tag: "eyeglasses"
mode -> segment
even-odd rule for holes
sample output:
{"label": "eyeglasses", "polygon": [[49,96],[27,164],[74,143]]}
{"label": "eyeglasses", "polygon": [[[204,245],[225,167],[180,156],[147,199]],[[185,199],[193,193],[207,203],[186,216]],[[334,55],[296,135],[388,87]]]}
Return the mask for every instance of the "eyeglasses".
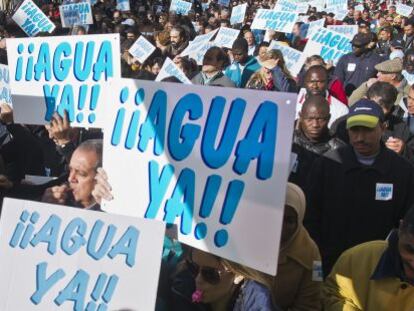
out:
{"label": "eyeglasses", "polygon": [[194,278],[200,273],[201,273],[202,278],[207,282],[213,285],[220,283],[222,274],[230,272],[231,271],[221,270],[215,268],[203,266],[201,267],[197,264],[190,260],[186,260],[186,263],[188,267]]}

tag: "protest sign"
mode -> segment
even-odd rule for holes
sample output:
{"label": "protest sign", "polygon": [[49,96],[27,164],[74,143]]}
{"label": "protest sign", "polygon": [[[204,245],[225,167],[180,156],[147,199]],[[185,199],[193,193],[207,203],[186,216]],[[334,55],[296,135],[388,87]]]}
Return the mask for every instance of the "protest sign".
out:
{"label": "protest sign", "polygon": [[361,13],[364,9],[364,6],[360,4],[354,7],[355,12],[356,11],[361,11]]}
{"label": "protest sign", "polygon": [[316,11],[324,11],[325,5],[325,0],[311,0],[313,1],[309,1],[308,3],[310,7],[314,7],[318,10]]}
{"label": "protest sign", "polygon": [[184,15],[188,15],[189,10],[190,11],[192,4],[193,3],[181,0],[172,0],[171,3],[170,8],[170,12],[175,12],[178,14]]}
{"label": "protest sign", "polygon": [[301,13],[307,13],[309,7],[307,3],[303,2],[298,2],[287,0],[278,0],[273,9],[274,11],[278,11],[295,12],[300,14]]}
{"label": "protest sign", "polygon": [[348,0],[326,0],[326,5],[327,11],[330,8],[334,7],[343,9],[347,10],[348,8]]}
{"label": "protest sign", "polygon": [[191,40],[189,44],[187,47],[180,55],[180,56],[184,57],[196,52],[200,49],[208,42],[212,39],[216,33],[217,33],[218,29],[215,29],[215,30],[203,35],[196,36],[192,42]]}
{"label": "protest sign", "polygon": [[247,3],[243,3],[245,4],[238,5],[234,7],[233,7],[230,20],[231,25],[239,24],[244,22],[245,15],[247,7]]}
{"label": "protest sign", "polygon": [[5,198],[3,206],[0,224],[0,250],[2,255],[0,261],[0,310],[127,310],[154,310],[165,227],[163,223],[157,221],[121,216],[57,205]]}
{"label": "protest sign", "polygon": [[318,28],[323,28],[325,23],[325,18],[323,18],[318,20],[310,22],[309,21],[309,26],[307,31],[306,38],[309,38],[315,30],[320,29]]}
{"label": "protest sign", "polygon": [[7,65],[0,64],[0,104],[5,103],[11,106],[12,106],[11,92],[10,85],[10,79],[9,70]]}
{"label": "protest sign", "polygon": [[203,65],[203,62],[204,56],[208,50],[212,47],[217,46],[214,42],[206,42],[202,47],[194,52],[189,54],[189,57],[193,59],[197,62],[198,65]]}
{"label": "protest sign", "polygon": [[177,67],[175,63],[169,58],[167,57],[164,62],[162,67],[155,81],[160,81],[168,77],[175,77],[183,83],[188,84],[192,84],[190,80],[189,80],[181,69]]}
{"label": "protest sign", "polygon": [[130,11],[130,4],[129,0],[117,0],[117,9],[121,11]]}
{"label": "protest sign", "polygon": [[77,25],[93,24],[92,12],[91,11],[91,6],[89,2],[80,2],[78,3],[68,4],[59,6],[60,13],[62,26],[64,28],[68,28]]}
{"label": "protest sign", "polygon": [[348,36],[351,40],[358,32],[358,25],[328,25],[327,28],[335,31],[342,34]]}
{"label": "protest sign", "polygon": [[216,45],[220,47],[232,48],[233,43],[237,38],[240,32],[240,30],[224,27],[220,27],[220,28],[216,37],[214,41],[215,45]]}
{"label": "protest sign", "polygon": [[319,55],[326,61],[332,61],[335,66],[340,57],[352,51],[351,41],[349,37],[332,30],[324,28],[320,28],[315,31],[309,39],[307,43],[303,52],[305,56]]}
{"label": "protest sign", "polygon": [[408,17],[410,16],[413,10],[413,7],[411,6],[400,3],[397,3],[396,8],[396,13],[403,16]]}
{"label": "protest sign", "polygon": [[178,238],[181,242],[273,275],[276,271],[281,226],[284,206],[285,190],[290,159],[290,148],[285,147],[291,144],[294,119],[296,94],[194,85],[188,85],[124,79],[117,86],[118,93],[111,89],[112,97],[120,103],[118,108],[111,106],[107,113],[112,119],[104,130],[104,167],[113,190],[114,201],[105,203],[104,210],[111,212],[140,217],[161,219],[167,223],[177,225]]}
{"label": "protest sign", "polygon": [[298,18],[298,13],[292,12],[281,11],[277,11],[265,9],[259,9],[255,17],[251,26],[251,29],[255,29],[266,30],[268,29],[281,32],[290,33],[292,32],[294,24],[295,24]]}
{"label": "protest sign", "polygon": [[134,43],[129,50],[129,53],[133,56],[134,56],[142,65],[148,57],[155,51],[156,47],[151,44],[145,37],[141,35]]}
{"label": "protest sign", "polygon": [[31,0],[25,0],[18,8],[14,14],[12,18],[16,23],[28,36],[32,37],[36,36],[40,32],[46,32],[51,33],[55,28],[55,26],[36,4]]}
{"label": "protest sign", "polygon": [[50,121],[55,111],[62,115],[66,112],[72,125],[80,125],[88,127],[101,127],[104,120],[104,107],[112,103],[105,100],[101,95],[102,88],[109,87],[112,80],[120,77],[120,46],[118,34],[106,34],[104,35],[64,36],[54,37],[7,39],[8,57],[14,112],[14,119],[15,123],[34,124],[46,124]]}
{"label": "protest sign", "polygon": [[227,7],[229,6],[230,0],[219,0],[218,3],[219,5]]}
{"label": "protest sign", "polygon": [[272,49],[277,49],[281,51],[283,55],[284,60],[288,69],[292,75],[296,77],[299,73],[304,63],[306,58],[304,54],[301,52],[295,49],[285,45],[281,44],[280,43],[276,41],[272,41],[269,46],[269,50]]}

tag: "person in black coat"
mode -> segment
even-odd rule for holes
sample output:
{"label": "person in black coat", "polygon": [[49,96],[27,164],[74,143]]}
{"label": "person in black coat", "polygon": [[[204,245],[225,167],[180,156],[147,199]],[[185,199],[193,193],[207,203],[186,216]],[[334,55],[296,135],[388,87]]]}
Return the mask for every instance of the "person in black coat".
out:
{"label": "person in black coat", "polygon": [[403,216],[414,199],[414,168],[403,158],[396,153],[385,147],[381,140],[385,128],[384,121],[384,115],[379,105],[369,99],[362,99],[352,106],[346,122],[351,145],[337,149],[316,160],[309,175],[306,191],[308,208],[305,217],[304,224],[321,251],[324,275],[327,276],[335,262],[342,252],[351,247],[364,242],[380,239],[385,239],[392,229],[398,227],[399,221]]}

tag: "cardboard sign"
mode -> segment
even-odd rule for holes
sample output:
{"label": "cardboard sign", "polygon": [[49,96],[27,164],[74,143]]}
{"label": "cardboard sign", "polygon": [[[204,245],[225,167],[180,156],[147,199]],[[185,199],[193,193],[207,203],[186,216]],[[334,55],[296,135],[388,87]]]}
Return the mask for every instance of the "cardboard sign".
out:
{"label": "cardboard sign", "polygon": [[194,59],[197,63],[197,65],[198,65],[202,66],[203,64],[204,56],[208,50],[212,47],[218,46],[213,42],[206,42],[202,47],[189,55],[190,58]]}
{"label": "cardboard sign", "polygon": [[397,14],[402,16],[409,17],[411,14],[413,10],[413,7],[411,6],[400,3],[397,3],[396,8],[396,12]]}
{"label": "cardboard sign", "polygon": [[172,0],[171,3],[170,8],[170,12],[175,12],[178,14],[184,15],[188,15],[189,12],[193,3],[181,0]]}
{"label": "cardboard sign", "polygon": [[134,56],[142,65],[148,57],[155,51],[156,47],[151,44],[145,37],[141,35],[134,43],[129,50],[129,53],[133,56]]}
{"label": "cardboard sign", "polygon": [[333,30],[346,36],[350,38],[351,40],[358,32],[358,25],[328,25],[327,28]]}
{"label": "cardboard sign", "polygon": [[319,55],[326,61],[333,61],[334,65],[336,65],[340,57],[352,51],[351,40],[349,37],[332,30],[324,28],[320,28],[315,31],[308,41],[303,52],[307,57],[314,55]]}
{"label": "cardboard sign", "polygon": [[117,9],[121,11],[130,11],[130,4],[129,0],[117,0]]}
{"label": "cardboard sign", "polygon": [[93,24],[93,20],[91,6],[90,2],[81,2],[77,3],[69,4],[59,6],[60,13],[62,26],[64,28],[68,28],[77,25]]}
{"label": "cardboard sign", "polygon": [[266,30],[268,29],[280,32],[291,33],[296,22],[298,18],[298,13],[292,12],[281,11],[277,11],[265,9],[259,9],[255,17],[251,26],[251,29],[255,29]]}
{"label": "cardboard sign", "polygon": [[302,68],[306,58],[304,54],[301,52],[295,49],[285,45],[281,44],[280,43],[276,41],[272,41],[270,45],[269,46],[269,50],[272,49],[277,49],[281,51],[283,55],[284,60],[289,71],[292,75],[293,76],[297,76]]}
{"label": "cardboard sign", "polygon": [[313,1],[309,1],[308,3],[311,7],[315,7],[319,12],[323,11],[325,7],[325,0],[311,0]]}
{"label": "cardboard sign", "polygon": [[355,6],[354,9],[356,11],[361,11],[361,13],[364,9],[364,6],[360,4],[360,5]]}
{"label": "cardboard sign", "polygon": [[315,31],[320,28],[323,28],[325,23],[325,18],[323,18],[318,20],[310,22],[309,21],[309,26],[307,31],[306,38],[309,38],[313,33]]}
{"label": "cardboard sign", "polygon": [[104,108],[112,103],[105,101],[101,94],[103,88],[110,87],[112,81],[120,77],[120,46],[118,34],[67,36],[34,38],[7,39],[8,59],[14,108],[14,119],[15,123],[34,124],[46,124],[50,121],[55,111],[63,116],[66,111],[72,125],[91,127],[101,127],[105,117]]}
{"label": "cardboard sign", "polygon": [[115,215],[50,204],[5,198],[0,223],[0,250],[2,255],[0,261],[0,310],[7,310],[122,310],[154,310],[165,228],[163,223],[155,221]]}
{"label": "cardboard sign", "polygon": [[162,67],[158,75],[157,76],[155,81],[161,81],[165,78],[173,76],[180,80],[183,83],[188,84],[192,84],[190,80],[189,80],[181,69],[177,67],[175,63],[169,58],[167,57],[164,62]]}
{"label": "cardboard sign", "polygon": [[233,7],[230,20],[231,25],[239,24],[244,22],[245,15],[247,7],[247,3],[243,3],[245,4],[238,5],[234,7]]}
{"label": "cardboard sign", "polygon": [[214,41],[214,44],[220,47],[232,48],[232,45],[239,35],[240,31],[240,30],[224,27],[220,27],[218,34]]}
{"label": "cardboard sign", "polygon": [[179,84],[124,79],[117,87],[118,93],[111,89],[113,99],[125,103],[110,107],[111,120],[104,131],[104,167],[113,190],[114,200],[107,203],[104,208],[108,211],[132,216],[158,219],[178,226],[178,240],[189,245],[273,275],[276,271],[286,188],[290,159],[290,148],[294,119],[296,94],[241,89]]}
{"label": "cardboard sign", "polygon": [[11,106],[12,106],[11,90],[10,85],[10,76],[8,66],[3,64],[0,64],[0,103],[5,103]]}
{"label": "cardboard sign", "polygon": [[55,26],[36,4],[31,0],[25,0],[19,7],[16,11],[12,18],[19,26],[28,36],[32,37],[36,36],[40,32],[45,32],[52,33],[55,28]]}

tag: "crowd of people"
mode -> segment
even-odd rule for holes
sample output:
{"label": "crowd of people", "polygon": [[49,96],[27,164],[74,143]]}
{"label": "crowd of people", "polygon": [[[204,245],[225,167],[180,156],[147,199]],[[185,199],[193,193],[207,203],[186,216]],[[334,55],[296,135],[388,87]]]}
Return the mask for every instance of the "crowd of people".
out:
{"label": "crowd of people", "polygon": [[[123,77],[145,80],[155,80],[166,58],[170,58],[193,84],[294,93],[298,93],[297,110],[292,145],[287,147],[297,156],[291,170],[287,188],[277,276],[271,276],[182,244],[167,235],[165,239],[156,306],[157,310],[283,310],[299,311],[326,310],[391,310],[410,311],[414,309],[414,16],[402,16],[396,13],[396,4],[388,0],[348,1],[348,13],[341,21],[332,13],[310,6],[290,33],[250,29],[258,8],[273,8],[276,0],[233,0],[227,7],[214,1],[195,0],[187,16],[169,12],[170,0],[130,1],[130,11],[117,11],[115,1],[100,0],[93,5],[93,24],[62,28],[58,3],[37,3],[56,26],[51,36],[119,33],[121,40],[121,69]],[[47,126],[32,126],[13,123],[13,108],[1,103],[0,120],[0,189],[2,197],[13,197],[59,204],[100,211],[101,199],[112,200],[111,183],[102,167],[102,133],[99,129],[72,128],[66,116],[55,115]],[[308,40],[306,34],[310,22],[325,18],[325,25],[357,25],[358,32],[351,41],[352,52],[341,57],[336,65],[318,55],[306,55],[304,66],[297,76],[291,74],[282,51],[269,48],[272,40],[303,52]],[[191,57],[181,55],[195,37],[212,32],[221,27],[240,29],[240,35],[229,48],[213,46],[205,53],[201,66]],[[13,11],[0,12],[0,63],[7,64],[7,38],[26,36],[12,19]],[[144,63],[140,63],[128,50],[141,35],[157,47]],[[248,6],[243,24],[230,25],[231,8],[246,2]],[[46,183],[35,185],[24,181],[26,174],[57,177]],[[171,76],[162,81],[181,83],[178,78]]]}

